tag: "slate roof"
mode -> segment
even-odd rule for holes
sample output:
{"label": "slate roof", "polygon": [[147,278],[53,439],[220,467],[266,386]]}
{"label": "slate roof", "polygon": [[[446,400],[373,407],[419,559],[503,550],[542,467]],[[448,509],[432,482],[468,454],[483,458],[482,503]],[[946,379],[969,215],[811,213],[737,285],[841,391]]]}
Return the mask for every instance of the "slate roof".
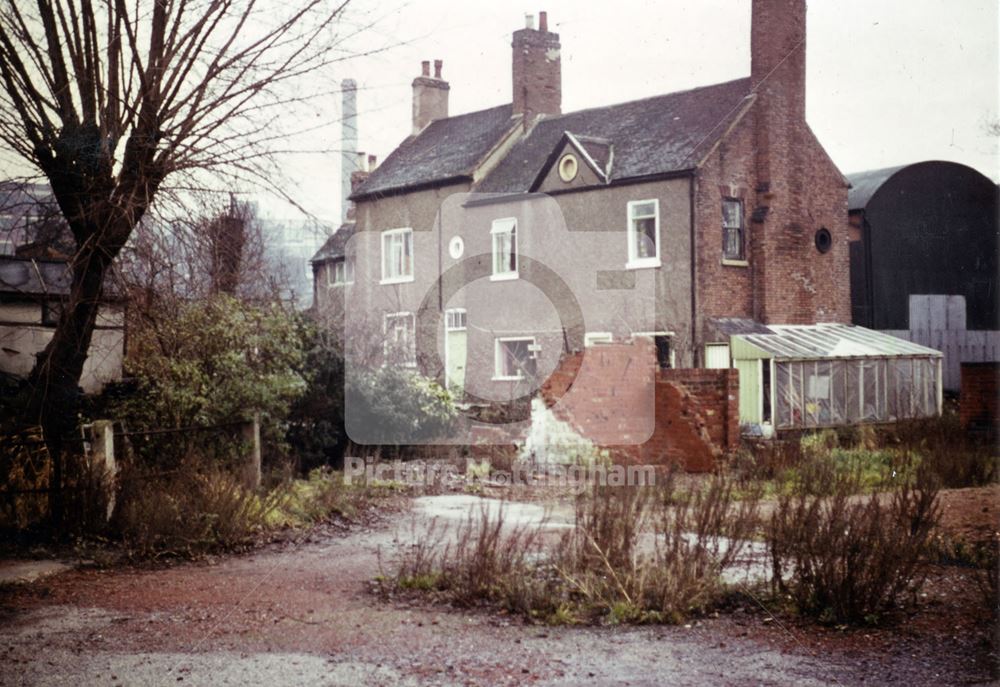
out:
{"label": "slate roof", "polygon": [[516,143],[502,161],[485,177],[476,190],[483,194],[528,192],[540,171],[565,132],[608,141],[614,150],[610,182],[694,169],[701,157],[726,130],[739,113],[741,105],[750,94],[751,82],[746,78],[725,83],[541,119],[527,136]]}
{"label": "slate roof", "polygon": [[893,175],[909,166],[908,164],[894,167],[865,171],[847,175],[847,179],[851,185],[848,195],[849,211],[864,209],[875,193]]}
{"label": "slate roof", "polygon": [[415,137],[408,138],[387,157],[354,192],[350,198],[357,200],[374,195],[394,192],[460,178],[470,179],[478,164],[516,123],[512,118],[512,104],[508,104],[488,109],[433,121]]}
{"label": "slate roof", "polygon": [[321,263],[337,258],[344,257],[346,245],[349,239],[354,235],[356,228],[356,223],[352,222],[346,222],[339,227],[324,243],[322,246],[310,260],[311,263]]}

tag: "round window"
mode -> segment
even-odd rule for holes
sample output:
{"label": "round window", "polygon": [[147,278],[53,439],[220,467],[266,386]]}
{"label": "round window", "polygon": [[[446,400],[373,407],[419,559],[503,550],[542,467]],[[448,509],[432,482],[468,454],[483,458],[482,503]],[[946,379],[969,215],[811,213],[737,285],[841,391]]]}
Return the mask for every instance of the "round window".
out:
{"label": "round window", "polygon": [[449,255],[454,259],[460,259],[464,251],[464,240],[459,236],[454,236],[449,242]]}
{"label": "round window", "polygon": [[562,157],[559,163],[559,170],[560,178],[565,182],[570,182],[577,176],[578,168],[578,163],[576,157],[570,153]]}
{"label": "round window", "polygon": [[831,233],[824,227],[816,231],[815,238],[815,246],[820,253],[827,253],[832,247],[832,242],[833,244]]}

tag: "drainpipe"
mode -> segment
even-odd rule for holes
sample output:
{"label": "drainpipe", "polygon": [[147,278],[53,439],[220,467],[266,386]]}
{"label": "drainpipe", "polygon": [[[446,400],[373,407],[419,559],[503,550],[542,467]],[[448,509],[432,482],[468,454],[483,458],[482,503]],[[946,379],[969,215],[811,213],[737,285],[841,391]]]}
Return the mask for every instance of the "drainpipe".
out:
{"label": "drainpipe", "polygon": [[690,245],[691,307],[691,333],[692,367],[698,367],[699,359],[699,349],[696,336],[697,326],[697,253],[696,230],[696,175],[692,174],[689,179],[689,199],[690,217],[689,221]]}

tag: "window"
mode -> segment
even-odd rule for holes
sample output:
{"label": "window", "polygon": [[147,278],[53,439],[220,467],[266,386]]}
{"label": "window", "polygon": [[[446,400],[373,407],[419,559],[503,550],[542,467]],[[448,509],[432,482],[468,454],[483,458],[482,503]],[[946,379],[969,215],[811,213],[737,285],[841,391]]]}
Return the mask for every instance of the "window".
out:
{"label": "window", "polygon": [[462,331],[466,330],[466,310],[461,308],[459,308],[446,310],[446,331]]}
{"label": "window", "polygon": [[385,364],[399,364],[410,367],[416,366],[415,334],[415,319],[413,313],[404,312],[385,315],[384,326],[385,341],[384,350]]}
{"label": "window", "polygon": [[520,380],[534,377],[536,373],[536,364],[535,355],[537,348],[534,337],[527,337],[523,338],[496,338],[495,353],[495,380]]}
{"label": "window", "polygon": [[334,261],[328,268],[327,274],[328,276],[328,285],[331,286],[353,283],[354,277],[354,265],[352,259],[345,258]]}
{"label": "window", "polygon": [[590,347],[596,344],[609,344],[613,343],[613,337],[611,332],[589,332],[585,334],[584,341],[584,347]]}
{"label": "window", "polygon": [[386,231],[382,233],[382,284],[408,282],[413,281],[413,252],[412,229],[405,228]]}
{"label": "window", "polygon": [[576,157],[570,153],[562,157],[559,163],[559,174],[561,179],[567,183],[571,182],[577,176],[578,168],[578,163]]}
{"label": "window", "polygon": [[743,204],[741,200],[733,199],[724,199],[722,204],[723,226],[723,260],[745,260],[744,243],[743,214]]}
{"label": "window", "polygon": [[674,354],[670,344],[670,337],[666,335],[654,335],[654,343],[656,351],[657,364],[660,369],[670,369],[674,367]]}
{"label": "window", "polygon": [[63,302],[55,300],[46,300],[42,302],[41,310],[42,316],[42,324],[46,326],[57,326],[63,310]]}
{"label": "window", "polygon": [[628,260],[627,267],[631,268],[650,267],[656,267],[660,265],[658,201],[654,199],[645,201],[632,201],[628,203]]}
{"label": "window", "polygon": [[498,219],[493,222],[491,231],[492,237],[493,265],[493,272],[491,279],[495,280],[514,279],[518,278],[516,222],[514,218]]}

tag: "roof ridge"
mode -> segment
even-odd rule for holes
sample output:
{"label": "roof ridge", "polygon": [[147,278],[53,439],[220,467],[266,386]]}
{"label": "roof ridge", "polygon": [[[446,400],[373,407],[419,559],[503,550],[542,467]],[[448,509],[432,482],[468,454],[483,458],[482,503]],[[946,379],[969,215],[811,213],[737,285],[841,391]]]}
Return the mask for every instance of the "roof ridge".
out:
{"label": "roof ridge", "polygon": [[627,105],[674,96],[693,93],[699,91],[726,86],[733,85],[742,81],[749,82],[750,76],[741,78],[677,91],[675,91],[618,102],[600,106],[596,106],[559,114],[552,116],[543,116],[539,121],[554,122],[562,118],[580,114],[609,109],[620,106]]}

